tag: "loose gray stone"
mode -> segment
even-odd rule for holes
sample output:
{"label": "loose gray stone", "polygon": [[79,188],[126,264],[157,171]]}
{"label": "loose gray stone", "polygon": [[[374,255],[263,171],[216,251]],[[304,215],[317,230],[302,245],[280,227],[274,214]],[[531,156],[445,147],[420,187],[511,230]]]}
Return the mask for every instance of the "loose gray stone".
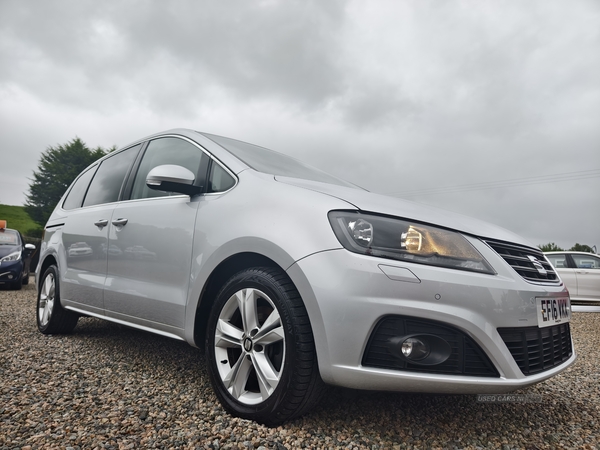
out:
{"label": "loose gray stone", "polygon": [[107,449],[170,448],[193,449],[256,448],[260,450],[303,448],[356,448],[360,449],[447,448],[539,449],[560,447],[597,449],[600,395],[598,369],[600,362],[600,314],[574,312],[571,331],[578,355],[577,363],[559,376],[516,393],[542,396],[540,403],[479,404],[474,396],[363,392],[331,387],[319,406],[306,416],[276,428],[270,428],[228,415],[218,402],[208,380],[204,356],[196,349],[184,343],[91,318],[82,318],[72,335],[44,336],[37,331],[35,315],[36,291],[32,282],[21,291],[0,290],[0,449],[27,448]]}

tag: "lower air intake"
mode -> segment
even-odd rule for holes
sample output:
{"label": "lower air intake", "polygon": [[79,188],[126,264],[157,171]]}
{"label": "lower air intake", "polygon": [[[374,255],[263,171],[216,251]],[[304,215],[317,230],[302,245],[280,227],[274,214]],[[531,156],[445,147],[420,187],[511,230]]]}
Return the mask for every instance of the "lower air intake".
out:
{"label": "lower air intake", "polygon": [[[427,373],[476,376],[481,377],[499,377],[499,374],[487,356],[474,340],[458,329],[440,322],[424,319],[396,315],[384,317],[379,321],[370,337],[362,362],[363,366],[387,369]],[[412,364],[396,357],[388,350],[390,340],[396,337],[405,336],[413,334],[428,334],[438,336],[450,344],[451,350],[450,357],[443,363],[431,366]]]}
{"label": "lower air intake", "polygon": [[557,366],[568,360],[573,355],[569,323],[566,323],[544,328],[532,327],[508,328],[499,328],[498,331],[519,367],[525,376],[545,371]]}

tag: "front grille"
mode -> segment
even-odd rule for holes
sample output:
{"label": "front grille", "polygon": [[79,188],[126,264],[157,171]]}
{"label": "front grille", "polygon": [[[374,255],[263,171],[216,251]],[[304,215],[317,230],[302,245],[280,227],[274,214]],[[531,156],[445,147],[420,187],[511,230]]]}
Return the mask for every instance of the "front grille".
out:
{"label": "front grille", "polygon": [[[370,338],[364,355],[362,364],[365,366],[396,370],[401,370],[414,372],[487,377],[499,377],[499,374],[487,356],[474,340],[458,329],[435,321],[404,316],[387,316],[380,320],[376,326]],[[388,349],[390,340],[395,337],[407,336],[411,334],[432,334],[444,339],[450,344],[452,351],[450,357],[444,362],[434,366],[426,366],[413,364],[392,355]]]}
{"label": "front grille", "polygon": [[[532,248],[494,241],[486,241],[487,244],[495,251],[521,276],[528,281],[547,284],[559,284],[560,281],[552,265],[548,263],[542,252]],[[532,261],[531,257],[535,258]]]}
{"label": "front grille", "polygon": [[532,327],[508,328],[498,328],[498,332],[524,375],[529,375],[548,370],[561,364],[570,358],[573,353],[569,323],[566,323],[544,328]]}

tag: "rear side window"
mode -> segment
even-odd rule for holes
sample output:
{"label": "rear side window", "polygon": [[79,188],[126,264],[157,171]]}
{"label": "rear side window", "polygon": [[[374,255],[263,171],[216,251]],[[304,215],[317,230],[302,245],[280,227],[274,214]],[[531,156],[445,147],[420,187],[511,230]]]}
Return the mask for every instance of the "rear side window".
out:
{"label": "rear side window", "polygon": [[66,198],[63,204],[63,209],[67,210],[71,210],[82,206],[83,200],[90,182],[92,179],[98,167],[97,165],[82,174],[75,182],[69,193]]}
{"label": "rear side window", "polygon": [[554,267],[557,268],[568,268],[568,264],[566,260],[566,256],[563,254],[556,254],[552,255],[546,255],[546,256]]}
{"label": "rear side window", "polygon": [[83,206],[90,206],[94,205],[114,202],[118,200],[119,194],[125,177],[141,146],[141,144],[120,152],[104,160],[99,167],[91,183],[84,201]]}
{"label": "rear side window", "polygon": [[143,157],[134,182],[131,199],[139,199],[166,196],[170,196],[168,192],[153,190],[147,187],[146,180],[148,173],[154,168],[161,165],[177,165],[188,169],[196,176],[195,184],[201,186],[204,179],[207,168],[208,160],[208,156],[199,148],[185,140],[177,138],[168,137],[158,139],[151,141]]}

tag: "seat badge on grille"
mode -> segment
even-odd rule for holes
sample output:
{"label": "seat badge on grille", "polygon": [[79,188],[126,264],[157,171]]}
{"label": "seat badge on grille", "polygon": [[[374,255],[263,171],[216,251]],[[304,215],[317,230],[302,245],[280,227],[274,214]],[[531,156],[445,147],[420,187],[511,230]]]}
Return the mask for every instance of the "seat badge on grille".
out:
{"label": "seat badge on grille", "polygon": [[527,255],[527,256],[537,270],[540,275],[544,276],[548,275],[546,270],[537,258],[531,255]]}

